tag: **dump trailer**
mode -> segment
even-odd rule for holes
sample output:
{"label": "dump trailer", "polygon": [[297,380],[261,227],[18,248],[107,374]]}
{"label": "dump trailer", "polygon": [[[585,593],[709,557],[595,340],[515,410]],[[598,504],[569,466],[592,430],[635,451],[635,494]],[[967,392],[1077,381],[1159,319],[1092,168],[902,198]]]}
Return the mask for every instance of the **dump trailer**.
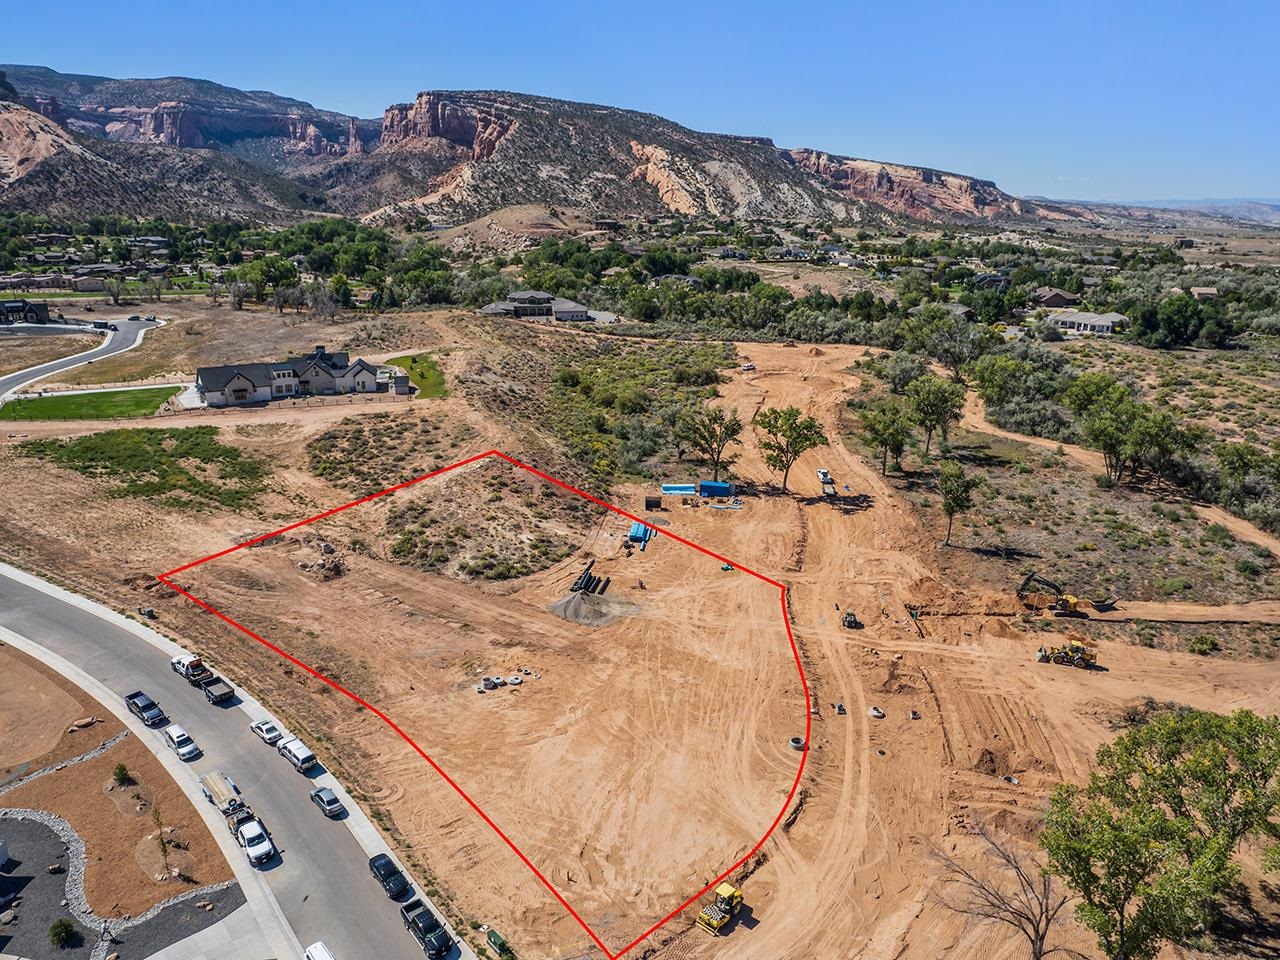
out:
{"label": "dump trailer", "polygon": [[837,489],[834,482],[827,481],[821,484],[822,495],[829,498],[833,498],[837,496]]}
{"label": "dump trailer", "polygon": [[232,686],[216,674],[209,673],[199,685],[203,691],[207,701],[212,704],[220,704],[229,700],[234,696],[235,692]]}
{"label": "dump trailer", "polygon": [[741,891],[728,882],[723,882],[715,888],[715,900],[703,907],[696,920],[697,926],[718,937],[731,918],[737,914],[743,902],[743,895]]}

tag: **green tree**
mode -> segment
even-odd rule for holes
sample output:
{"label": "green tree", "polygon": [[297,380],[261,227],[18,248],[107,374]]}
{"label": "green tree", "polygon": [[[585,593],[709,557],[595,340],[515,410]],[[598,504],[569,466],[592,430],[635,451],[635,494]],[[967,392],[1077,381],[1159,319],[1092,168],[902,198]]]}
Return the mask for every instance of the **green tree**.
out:
{"label": "green tree", "polygon": [[1091,371],[1078,376],[1062,397],[1064,404],[1078,417],[1083,417],[1096,405],[1105,399],[1113,403],[1131,396],[1130,391],[1109,374],[1099,371]]}
{"label": "green tree", "polygon": [[767,435],[759,444],[765,453],[765,461],[770,468],[782,471],[782,491],[786,493],[789,471],[796,461],[804,452],[827,444],[828,440],[819,423],[811,417],[802,417],[799,409],[795,407],[780,408],[765,408],[756,415],[755,422]]}
{"label": "green tree", "polygon": [[991,407],[1003,407],[1022,395],[1025,387],[1033,378],[1034,370],[1029,362],[1002,353],[982,356],[970,367],[970,373],[985,404]]}
{"label": "green tree", "polygon": [[1212,844],[1189,864],[1184,857],[1190,826],[1145,803],[1117,807],[1097,789],[1063,785],[1053,794],[1041,842],[1049,857],[1049,869],[1061,878],[1082,898],[1076,909],[1077,919],[1097,935],[1099,946],[1110,960],[1154,960],[1163,940],[1184,938],[1207,919],[1206,903],[1230,879],[1229,867],[1220,842]]}
{"label": "green tree", "polygon": [[983,483],[983,477],[967,475],[962,465],[957,460],[944,460],[939,464],[938,485],[942,500],[942,507],[948,521],[944,546],[950,545],[954,516],[972,509],[974,500],[973,491]]}
{"label": "green tree", "polygon": [[676,432],[681,440],[711,463],[714,481],[718,480],[719,469],[731,466],[734,458],[726,457],[725,450],[731,444],[738,443],[744,426],[736,409],[727,414],[722,407],[705,406],[693,410],[680,417],[676,425]]}
{"label": "green tree", "polygon": [[887,475],[888,458],[892,457],[896,466],[900,467],[902,455],[913,431],[914,423],[913,414],[905,404],[895,399],[885,399],[863,411],[860,417],[863,437],[868,444],[880,453],[882,464],[882,475]]}
{"label": "green tree", "polygon": [[133,778],[126,764],[122,762],[118,762],[113,769],[112,777],[115,784],[122,787],[134,783]]}
{"label": "green tree", "polygon": [[338,273],[333,275],[328,286],[328,290],[336,304],[342,307],[349,307],[351,300],[351,289],[346,274]]}
{"label": "green tree", "polygon": [[1245,837],[1257,836],[1270,845],[1266,858],[1280,868],[1280,761],[1280,719],[1242,710],[1227,716],[1201,711],[1183,711],[1161,715],[1098,750],[1098,768],[1093,779],[1095,790],[1117,806],[1144,804],[1156,807],[1189,827],[1184,855],[1190,865],[1216,838],[1224,842],[1227,855],[1231,855]]}
{"label": "green tree", "polygon": [[950,424],[959,421],[964,403],[964,387],[932,375],[927,375],[917,379],[909,385],[906,391],[917,421],[925,432],[924,456],[928,456],[931,440],[935,431],[940,432],[945,443]]}

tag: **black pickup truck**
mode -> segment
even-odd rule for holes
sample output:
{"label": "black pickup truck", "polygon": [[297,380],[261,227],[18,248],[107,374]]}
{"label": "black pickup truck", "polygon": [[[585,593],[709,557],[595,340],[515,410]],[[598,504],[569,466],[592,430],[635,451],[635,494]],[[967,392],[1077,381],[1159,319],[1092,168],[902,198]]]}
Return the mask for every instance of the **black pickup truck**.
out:
{"label": "black pickup truck", "polygon": [[149,726],[154,726],[165,722],[167,718],[164,712],[157,703],[140,690],[126,695],[124,699],[129,711]]}
{"label": "black pickup truck", "polygon": [[453,945],[453,941],[438,919],[420,898],[414,898],[402,906],[400,911],[404,925],[421,947],[429,960],[440,960],[448,954]]}

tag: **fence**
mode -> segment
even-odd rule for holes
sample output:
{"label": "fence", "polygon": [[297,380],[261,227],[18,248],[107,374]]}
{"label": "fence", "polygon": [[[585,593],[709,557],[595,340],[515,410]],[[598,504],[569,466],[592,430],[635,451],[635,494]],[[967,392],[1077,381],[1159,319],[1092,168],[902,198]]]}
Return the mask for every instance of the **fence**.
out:
{"label": "fence", "polygon": [[326,407],[387,404],[413,400],[412,395],[400,395],[389,393],[355,393],[349,394],[274,400],[264,404],[236,405],[221,407],[178,408],[172,410],[169,405],[157,412],[159,416],[193,415],[198,416],[215,416],[263,409]]}
{"label": "fence", "polygon": [[27,391],[14,396],[25,398],[31,398],[42,395],[46,396],[64,392],[137,388],[151,386],[163,386],[186,387],[194,382],[194,377],[177,372],[127,381],[76,384],[62,383],[34,386]]}

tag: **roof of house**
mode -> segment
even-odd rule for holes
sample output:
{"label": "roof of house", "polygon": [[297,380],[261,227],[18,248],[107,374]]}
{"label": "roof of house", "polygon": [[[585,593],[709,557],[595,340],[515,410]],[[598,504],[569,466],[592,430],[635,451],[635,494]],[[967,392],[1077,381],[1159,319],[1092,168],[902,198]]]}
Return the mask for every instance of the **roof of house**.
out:
{"label": "roof of house", "polygon": [[197,368],[197,381],[203,390],[214,392],[224,390],[237,376],[242,376],[256,387],[270,386],[271,381],[272,365],[265,363],[250,363],[246,364],[217,366]]}
{"label": "roof of house", "polygon": [[1215,287],[1196,287],[1194,286],[1190,288],[1190,292],[1193,296],[1198,294],[1211,295],[1217,295],[1219,290]]}
{"label": "roof of house", "polygon": [[573,301],[561,298],[555,298],[552,303],[553,312],[586,312],[588,308],[585,306]]}
{"label": "roof of house", "polygon": [[506,299],[513,302],[547,303],[554,299],[553,295],[543,291],[523,290],[521,291],[515,291],[509,294]]}
{"label": "roof of house", "polygon": [[1058,288],[1047,286],[1041,286],[1032,293],[1032,299],[1046,299],[1052,296],[1057,295],[1077,301],[1081,298],[1077,295]]}
{"label": "roof of house", "polygon": [[941,307],[956,317],[962,318],[972,313],[972,309],[966,305],[952,301],[947,302],[932,302],[908,309],[908,315],[916,315],[922,311],[925,306],[936,306]]}

